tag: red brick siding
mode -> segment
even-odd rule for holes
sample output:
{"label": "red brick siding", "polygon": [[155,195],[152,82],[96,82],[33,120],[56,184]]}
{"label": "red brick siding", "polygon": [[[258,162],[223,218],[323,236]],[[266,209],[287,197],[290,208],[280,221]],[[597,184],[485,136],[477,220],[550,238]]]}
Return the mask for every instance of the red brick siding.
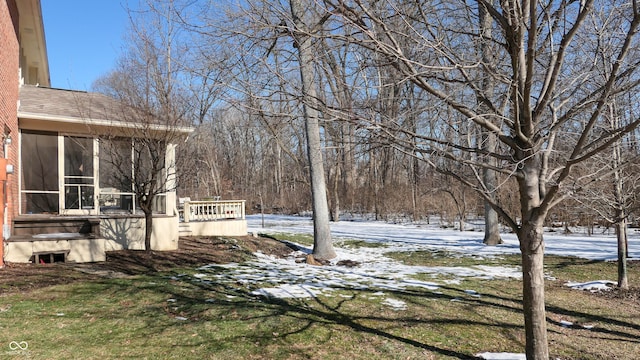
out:
{"label": "red brick siding", "polygon": [[[15,0],[0,0],[0,156],[7,156],[9,164],[14,165],[15,173],[7,176],[8,223],[10,224],[18,209],[18,146],[18,133],[17,110],[19,80],[18,76],[19,64],[19,46],[17,33],[18,25],[18,12]],[[4,154],[4,149],[2,141],[6,132],[10,133],[13,141],[8,150],[8,154]]]}

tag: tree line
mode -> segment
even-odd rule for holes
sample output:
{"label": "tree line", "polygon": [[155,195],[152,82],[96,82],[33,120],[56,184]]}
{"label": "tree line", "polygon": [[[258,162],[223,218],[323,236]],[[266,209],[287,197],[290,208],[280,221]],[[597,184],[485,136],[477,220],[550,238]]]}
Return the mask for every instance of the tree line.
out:
{"label": "tree line", "polygon": [[[398,216],[424,220],[434,216],[463,226],[466,217],[483,214],[488,224],[500,222],[518,236],[522,256],[524,321],[528,359],[548,359],[544,294],[544,225],[559,224],[568,231],[574,225],[614,227],[618,235],[620,267],[626,262],[626,230],[637,219],[637,183],[640,68],[640,6],[636,0],[522,0],[518,1],[410,0],[247,0],[239,2],[162,0],[148,1],[144,11],[135,12],[137,35],[143,27],[155,49],[153,59],[162,59],[163,97],[172,98],[197,129],[178,151],[179,196],[245,198],[253,211],[297,213],[313,209],[315,221],[324,210],[317,205],[325,197],[333,220],[345,213],[369,214],[382,219]],[[499,243],[499,236],[485,242]]]}

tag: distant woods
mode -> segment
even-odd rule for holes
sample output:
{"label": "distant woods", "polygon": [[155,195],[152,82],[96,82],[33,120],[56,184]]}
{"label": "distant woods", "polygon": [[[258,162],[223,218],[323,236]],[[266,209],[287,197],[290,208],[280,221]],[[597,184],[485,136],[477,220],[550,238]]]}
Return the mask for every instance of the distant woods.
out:
{"label": "distant woods", "polygon": [[[529,154],[516,154],[519,145],[505,138],[516,137],[517,123],[511,122],[519,105],[512,92],[526,80],[506,71],[513,46],[525,35],[505,32],[498,13],[486,11],[476,3],[463,5],[458,2],[436,2],[418,11],[414,2],[397,2],[395,8],[364,2],[357,6],[347,1],[306,1],[308,14],[316,23],[305,31],[313,40],[316,102],[319,117],[328,203],[333,220],[341,214],[364,214],[379,219],[443,220],[447,224],[464,227],[466,219],[484,216],[486,198],[516,221],[522,214],[517,172]],[[186,142],[178,144],[178,197],[247,199],[247,212],[301,213],[312,208],[296,40],[294,24],[286,1],[254,0],[241,2],[164,0],[147,2],[146,9],[131,12],[133,24],[144,24],[146,44],[156,44],[169,80],[166,85],[196,129]],[[556,190],[564,201],[550,206],[544,223],[564,232],[579,224],[595,232],[599,225],[612,228],[621,215],[632,225],[636,224],[637,212],[635,169],[639,152],[635,127],[637,95],[629,91],[638,80],[630,65],[617,71],[610,60],[620,55],[621,38],[600,48],[601,57],[586,61],[587,43],[597,44],[615,24],[631,21],[630,2],[620,1],[620,12],[586,1],[597,9],[580,23],[600,29],[598,34],[575,33],[577,39],[562,55],[548,37],[540,35],[537,67],[552,63],[560,54],[565,60],[557,79],[534,78],[538,85],[554,86],[553,91],[534,87],[541,107],[530,107],[546,114],[532,123],[540,127],[526,144],[542,154],[539,161],[543,195]],[[558,5],[543,23],[548,32],[568,33],[571,24],[559,22],[561,17],[578,14],[580,4]],[[609,141],[600,135],[629,126],[619,137],[613,162],[611,149],[594,158],[586,154]],[[598,100],[598,86],[605,87],[612,70],[620,73],[601,110],[587,112]],[[580,141],[593,141],[574,164],[570,153]],[[554,190],[554,177],[561,173],[567,163],[571,164],[571,176],[562,175],[565,186]],[[601,119],[584,139],[578,138],[592,114]],[[638,50],[631,49],[625,64],[638,62]],[[625,211],[602,207],[616,198]],[[450,18],[437,16],[449,3],[452,9]],[[467,29],[454,40],[455,29]],[[613,193],[615,178],[618,196]]]}

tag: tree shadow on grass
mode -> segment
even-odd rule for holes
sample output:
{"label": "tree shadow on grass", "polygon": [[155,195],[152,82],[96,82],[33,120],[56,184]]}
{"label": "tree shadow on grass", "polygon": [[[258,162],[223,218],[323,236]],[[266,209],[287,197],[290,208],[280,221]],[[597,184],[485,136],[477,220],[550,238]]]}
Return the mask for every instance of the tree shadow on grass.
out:
{"label": "tree shadow on grass", "polygon": [[[135,298],[142,292],[152,292],[158,297],[171,301],[151,303],[134,310],[128,315],[146,324],[134,335],[154,339],[163,334],[183,334],[195,326],[199,329],[208,328],[196,324],[226,322],[240,329],[234,332],[218,334],[214,337],[171,343],[171,339],[167,339],[167,352],[174,346],[199,352],[204,348],[210,354],[224,354],[242,341],[260,347],[268,347],[284,357],[318,358],[311,348],[335,344],[336,338],[352,332],[389,341],[391,347],[403,346],[442,356],[463,359],[474,359],[474,355],[460,350],[454,345],[420,339],[420,335],[412,332],[403,333],[403,329],[424,325],[427,331],[438,331],[438,326],[466,326],[500,332],[512,343],[524,349],[523,338],[516,334],[523,333],[523,327],[517,322],[487,317],[485,309],[490,307],[515,314],[521,319],[522,305],[518,296],[483,294],[477,298],[456,287],[439,285],[438,292],[419,288],[397,290],[385,290],[386,294],[431,311],[428,301],[435,300],[443,306],[454,300],[468,311],[477,311],[477,317],[450,316],[445,312],[419,318],[399,312],[385,311],[375,312],[354,310],[354,306],[359,306],[358,300],[374,296],[379,289],[359,290],[347,287],[337,288],[354,294],[346,298],[317,296],[303,299],[256,296],[257,285],[250,285],[239,280],[235,282],[218,281],[216,275],[226,272],[224,267],[210,269],[205,278],[182,274],[177,270],[170,272],[155,272],[125,280],[103,279],[101,287],[115,299]],[[583,311],[550,306],[548,310],[551,317],[548,322],[554,327],[563,326],[552,316],[560,314],[615,324],[620,327],[616,330],[597,328],[582,332],[574,332],[571,336],[593,337],[598,334],[605,340],[625,341],[630,344],[640,344],[637,335],[638,325],[600,315],[589,314]],[[302,338],[312,338],[298,346],[291,345]],[[600,356],[594,349],[593,354],[587,353],[594,357]],[[318,341],[318,327],[323,329]],[[353,334],[352,339],[364,339]],[[584,351],[579,344],[576,351]],[[629,332],[618,330],[627,327]],[[125,322],[131,319],[123,316]],[[260,351],[254,348],[246,351]]]}
{"label": "tree shadow on grass", "polygon": [[[407,336],[403,336],[390,329],[402,326],[431,325],[465,325],[475,327],[497,328],[513,342],[524,348],[521,338],[515,336],[513,330],[523,331],[523,325],[487,318],[483,320],[472,320],[439,316],[424,320],[408,317],[386,316],[382,314],[374,316],[355,315],[353,310],[342,309],[351,301],[360,296],[369,296],[377,290],[357,290],[347,287],[333,287],[337,290],[355,291],[357,295],[337,302],[313,296],[305,299],[267,297],[255,295],[249,285],[240,282],[235,283],[208,281],[189,276],[179,277],[180,273],[171,275],[178,282],[173,286],[156,289],[175,299],[181,305],[179,313],[163,310],[169,316],[186,317],[193,321],[214,321],[219,320],[209,312],[214,305],[218,314],[237,314],[244,321],[250,322],[277,323],[280,318],[295,319],[293,327],[284,329],[274,325],[277,329],[273,331],[244,333],[226,341],[240,341],[244,338],[250,338],[257,342],[268,342],[274,340],[273,332],[278,334],[276,338],[284,339],[295,334],[301,334],[315,326],[346,327],[356,332],[368,334],[442,355],[463,359],[473,359],[475,356],[450,348],[428,344]],[[424,306],[424,300],[463,301],[467,306],[480,308],[487,307],[496,308],[522,316],[522,305],[521,298],[484,294],[480,297],[474,297],[455,287],[439,285],[438,292],[423,289],[385,290],[385,292],[417,306]],[[559,315],[563,315],[611,324],[632,330],[640,329],[638,325],[633,323],[571,309],[548,306],[549,324],[563,328],[563,324],[553,319]],[[595,327],[584,333],[575,333],[571,336],[592,337],[596,334],[609,337],[613,340],[639,344],[637,333]],[[187,283],[195,290],[186,292],[174,290]],[[204,293],[215,297],[214,304],[208,303]],[[225,272],[224,267],[217,270],[209,269],[213,276],[216,271]],[[376,323],[382,326],[366,325]]]}
{"label": "tree shadow on grass", "polygon": [[[226,349],[241,341],[269,344],[303,335],[319,325],[330,329],[325,342],[329,342],[332,336],[339,336],[342,328],[369,335],[444,356],[465,359],[474,359],[473,355],[467,354],[450,346],[435,345],[416,340],[416,336],[402,335],[401,326],[452,324],[499,329],[506,337],[523,348],[522,339],[514,335],[514,330],[522,332],[523,327],[517,323],[483,317],[480,310],[475,321],[438,315],[425,320],[407,316],[390,316],[383,313],[371,315],[360,315],[349,308],[350,302],[357,300],[357,296],[370,296],[373,291],[360,290],[344,287],[338,289],[357,293],[351,298],[337,300],[321,297],[313,297],[301,300],[292,298],[282,299],[255,295],[247,284],[203,280],[190,276],[183,276],[174,269],[194,268],[209,263],[243,262],[249,258],[254,250],[240,247],[232,239],[205,238],[189,240],[178,252],[146,252],[132,251],[115,254],[106,264],[92,264],[93,269],[103,267],[112,271],[133,275],[145,274],[149,281],[116,281],[104,279],[106,288],[113,292],[113,298],[134,296],[139,291],[152,291],[176,302],[147,305],[134,315],[147,324],[141,332],[151,338],[170,328],[181,329],[184,325],[196,322],[217,322],[224,316],[243,322],[258,324],[255,328],[225,338],[219,342],[203,341],[200,345],[209,349]],[[460,289],[450,286],[438,285],[440,292],[414,288],[384,291],[416,306],[424,306],[427,299],[447,301],[462,300],[467,307],[493,307],[522,316],[522,301],[516,296],[484,294],[478,298],[470,296]],[[607,339],[636,344],[640,343],[637,334],[631,330],[640,330],[640,325],[601,315],[554,306],[547,306],[549,323],[556,328],[564,325],[555,319],[559,315],[568,316],[615,325],[619,329],[615,330],[598,327],[579,334],[598,334]],[[197,347],[196,342],[170,345]],[[260,246],[265,246],[265,239],[256,239]],[[310,352],[306,358],[314,358],[314,354]],[[371,281],[376,282],[378,278],[372,276]]]}
{"label": "tree shadow on grass", "polygon": [[267,239],[247,237],[242,238],[242,246],[238,245],[236,239],[224,237],[180,237],[179,250],[169,251],[121,250],[107,252],[107,262],[87,266],[98,269],[106,269],[129,275],[150,274],[161,271],[167,271],[177,268],[191,268],[207,264],[215,264],[247,261],[255,256],[253,254],[259,243],[264,246],[272,246],[275,251],[285,253],[292,250],[284,245],[277,249],[275,243],[268,243]]}
{"label": "tree shadow on grass", "polygon": [[[342,308],[350,302],[362,295],[341,299],[335,304],[330,304],[317,297],[303,299],[266,297],[253,294],[250,289],[240,286],[202,281],[189,281],[190,285],[197,287],[198,291],[176,291],[176,286],[167,286],[161,285],[153,290],[162,292],[177,305],[175,310],[167,310],[166,306],[155,309],[171,317],[186,318],[190,321],[221,321],[220,316],[237,318],[236,320],[248,323],[262,323],[265,327],[257,326],[249,333],[243,333],[224,340],[231,344],[239,341],[263,344],[272,342],[276,339],[284,339],[310,331],[315,327],[332,328],[331,335],[324,341],[329,341],[332,336],[340,336],[345,327],[353,331],[372,335],[437,354],[460,359],[478,359],[475,356],[448,348],[432,345],[376,327],[365,325],[366,322],[394,324],[402,323],[411,326],[427,323],[434,324],[439,323],[484,326],[497,326],[490,322],[480,323],[462,320],[442,318],[426,321],[408,317],[362,316],[352,314]],[[147,329],[150,333],[160,333],[166,330],[164,322],[151,321]],[[204,294],[214,295],[216,300],[206,299]],[[186,277],[175,281],[188,281]],[[122,289],[121,291],[136,291],[133,289]],[[210,313],[212,307],[216,308],[216,312]],[[181,326],[181,322],[176,322],[174,326]],[[434,293],[435,298],[442,296]],[[510,326],[505,323],[498,326]],[[315,358],[310,353],[308,358]],[[183,289],[179,284],[173,284]]]}

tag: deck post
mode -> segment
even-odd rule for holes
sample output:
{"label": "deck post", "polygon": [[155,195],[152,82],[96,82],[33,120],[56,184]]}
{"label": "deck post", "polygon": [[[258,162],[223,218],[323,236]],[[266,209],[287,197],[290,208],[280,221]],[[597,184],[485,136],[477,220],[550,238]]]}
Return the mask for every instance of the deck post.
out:
{"label": "deck post", "polygon": [[190,206],[190,201],[185,201],[183,205],[183,215],[184,221],[185,223],[189,223],[190,219],[190,215],[191,211]]}

